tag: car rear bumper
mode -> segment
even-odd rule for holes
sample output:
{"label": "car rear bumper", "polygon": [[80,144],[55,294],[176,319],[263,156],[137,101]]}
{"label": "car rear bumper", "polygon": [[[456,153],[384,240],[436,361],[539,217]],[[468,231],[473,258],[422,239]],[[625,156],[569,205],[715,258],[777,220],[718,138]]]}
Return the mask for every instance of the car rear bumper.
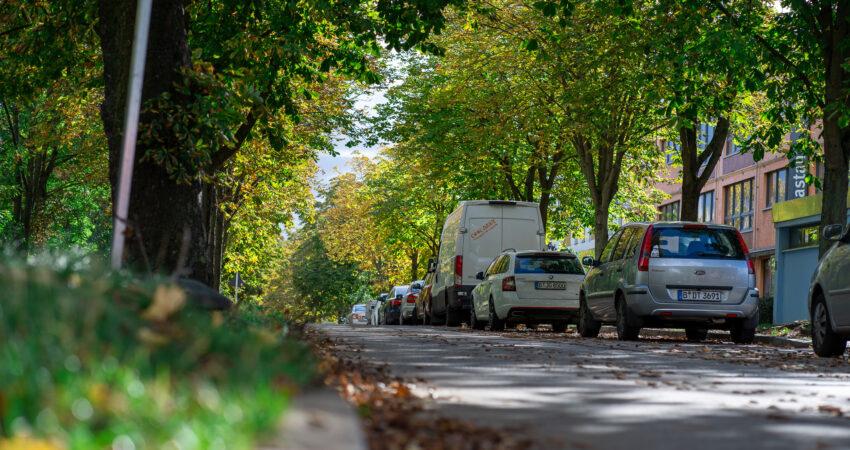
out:
{"label": "car rear bumper", "polygon": [[504,318],[510,322],[540,322],[544,323],[565,321],[574,322],[578,316],[578,306],[573,307],[516,307],[510,308]]}
{"label": "car rear bumper", "polygon": [[464,285],[460,287],[450,286],[446,289],[447,308],[454,311],[461,310],[470,310],[472,306],[472,292],[476,285]]}
{"label": "car rear bumper", "polygon": [[412,317],[415,309],[415,304],[410,304],[408,305],[406,304],[401,306],[401,313],[404,318],[408,318]]}
{"label": "car rear bumper", "polygon": [[520,298],[514,293],[504,292],[502,299],[495,299],[495,308],[499,317],[510,318],[511,311],[524,311],[525,314],[533,314],[536,316],[544,316],[551,313],[559,316],[563,316],[567,314],[574,315],[578,315],[579,305],[579,298],[574,298],[544,299]]}
{"label": "car rear bumper", "polygon": [[757,289],[752,288],[748,290],[742,302],[738,303],[687,302],[673,303],[656,301],[645,286],[635,286],[628,289],[626,295],[627,303],[632,312],[637,316],[651,322],[708,322],[720,325],[730,319],[742,319],[751,317],[758,312],[758,300],[759,294]]}

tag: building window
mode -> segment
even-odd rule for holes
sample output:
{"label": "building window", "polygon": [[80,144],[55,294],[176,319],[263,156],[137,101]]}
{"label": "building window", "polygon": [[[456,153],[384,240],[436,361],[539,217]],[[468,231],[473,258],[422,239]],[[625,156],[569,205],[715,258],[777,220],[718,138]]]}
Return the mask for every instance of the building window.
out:
{"label": "building window", "polygon": [[679,201],[678,201],[659,207],[659,221],[675,221],[679,220]]}
{"label": "building window", "polygon": [[710,191],[700,195],[698,201],[698,222],[711,223],[714,221],[714,192]]}
{"label": "building window", "polygon": [[815,246],[819,245],[819,226],[815,225],[816,226],[799,227],[791,229],[790,236],[789,249]]}
{"label": "building window", "polygon": [[714,126],[706,124],[699,124],[699,140],[698,146],[700,150],[704,150],[712,140],[714,135]]}
{"label": "building window", "polygon": [[771,172],[767,175],[768,179],[766,191],[766,206],[770,206],[775,203],[784,202],[787,198],[787,187],[788,169],[784,168],[776,171]]}
{"label": "building window", "polygon": [[764,260],[763,267],[763,276],[762,297],[774,297],[774,289],[773,282],[775,275],[775,257],[771,256],[770,258]]}
{"label": "building window", "polygon": [[735,143],[734,138],[734,134],[730,128],[729,134],[727,140],[727,147],[726,154],[727,156],[739,153],[740,149]]}
{"label": "building window", "polygon": [[665,153],[666,163],[668,166],[673,164],[674,160],[675,154],[679,153],[679,144],[669,140],[665,144]]}
{"label": "building window", "polygon": [[725,224],[734,226],[741,231],[748,231],[752,229],[753,211],[753,193],[752,188],[754,180],[750,179],[730,185],[725,187]]}

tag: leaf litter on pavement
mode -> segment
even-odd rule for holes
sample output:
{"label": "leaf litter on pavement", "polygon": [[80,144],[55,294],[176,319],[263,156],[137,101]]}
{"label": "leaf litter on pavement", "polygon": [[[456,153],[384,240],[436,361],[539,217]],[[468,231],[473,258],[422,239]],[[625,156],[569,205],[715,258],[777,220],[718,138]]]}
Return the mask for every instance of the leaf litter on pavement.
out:
{"label": "leaf litter on pavement", "polygon": [[360,414],[370,448],[375,450],[392,449],[417,450],[478,450],[525,449],[533,446],[534,442],[512,429],[497,429],[461,420],[442,417],[424,407],[424,401],[413,393],[414,384],[425,380],[406,380],[390,375],[386,367],[367,363],[361,360],[357,350],[341,349],[334,340],[313,329],[307,333],[308,339],[321,359],[319,368],[325,379],[326,384],[338,390],[343,398],[355,406]]}

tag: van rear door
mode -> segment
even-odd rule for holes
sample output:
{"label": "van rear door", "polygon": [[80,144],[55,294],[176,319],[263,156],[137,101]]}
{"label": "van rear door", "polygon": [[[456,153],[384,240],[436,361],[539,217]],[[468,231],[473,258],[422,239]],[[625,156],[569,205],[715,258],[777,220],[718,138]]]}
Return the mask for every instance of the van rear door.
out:
{"label": "van rear door", "polygon": [[541,221],[538,207],[515,205],[517,206],[505,205],[500,207],[502,211],[502,217],[503,225],[501,231],[501,250],[512,248],[518,250],[542,250],[543,246],[543,242],[542,235],[537,233],[543,229]]}
{"label": "van rear door", "polygon": [[466,222],[468,230],[464,237],[463,268],[463,285],[475,285],[479,282],[474,278],[477,272],[486,270],[495,257],[501,252],[502,228],[501,208],[488,205],[476,205],[468,207]]}

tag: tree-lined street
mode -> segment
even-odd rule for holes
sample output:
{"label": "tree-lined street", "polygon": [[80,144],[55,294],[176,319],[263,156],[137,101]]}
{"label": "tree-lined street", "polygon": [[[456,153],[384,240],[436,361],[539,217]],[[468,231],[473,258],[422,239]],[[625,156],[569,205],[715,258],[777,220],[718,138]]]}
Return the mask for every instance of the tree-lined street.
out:
{"label": "tree-lined street", "polygon": [[847,360],[816,359],[809,350],[754,345],[741,347],[721,340],[690,344],[679,338],[644,338],[638,342],[619,342],[609,331],[599,339],[581,339],[573,332],[558,334],[539,331],[477,332],[439,327],[358,327],[324,324],[315,327],[336,341],[336,353],[377,366],[388,365],[390,373],[408,380],[415,395],[425,398],[425,406],[438,414],[500,428],[504,427],[533,439],[540,448],[630,449],[637,448],[770,448],[809,449],[850,447],[850,386]]}

